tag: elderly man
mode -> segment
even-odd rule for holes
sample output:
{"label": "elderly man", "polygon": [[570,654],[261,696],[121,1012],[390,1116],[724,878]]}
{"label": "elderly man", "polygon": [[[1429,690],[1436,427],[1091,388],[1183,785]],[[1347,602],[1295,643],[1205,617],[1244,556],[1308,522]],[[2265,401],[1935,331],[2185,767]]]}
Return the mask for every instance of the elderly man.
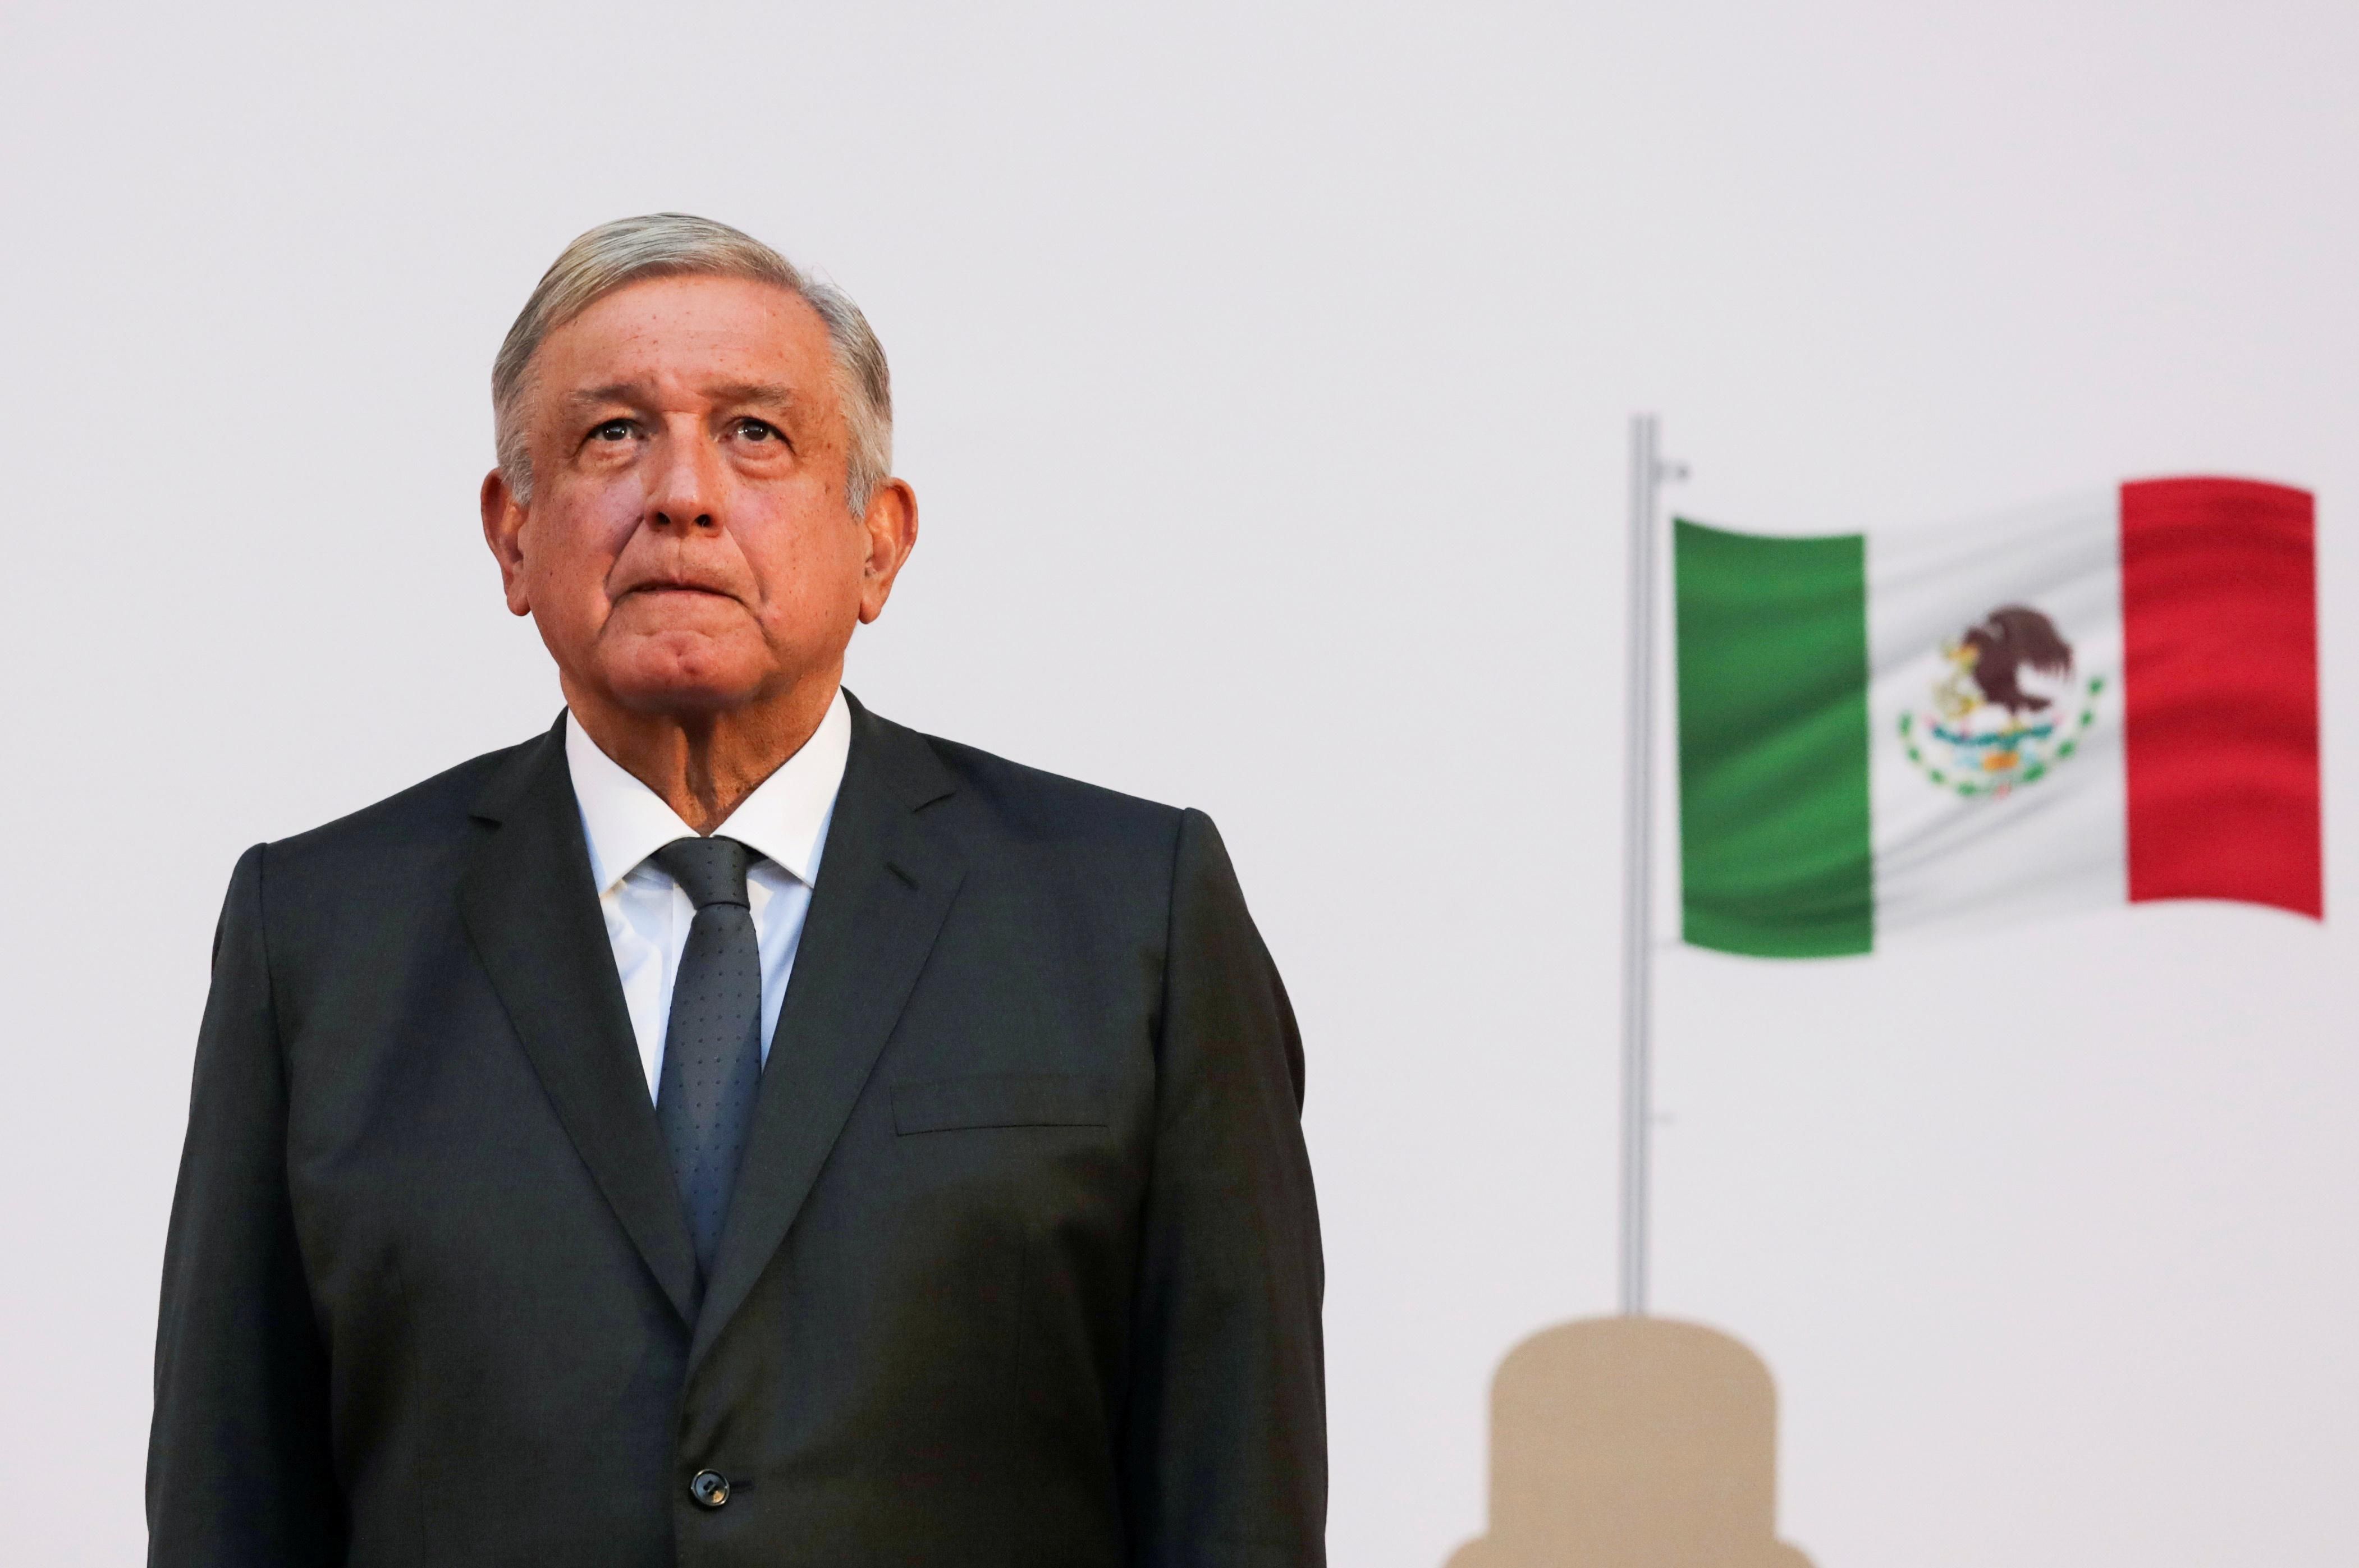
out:
{"label": "elderly man", "polygon": [[221,920],[164,1274],[147,1495],[154,1564],[182,1565],[1302,1564],[1321,1563],[1325,1486],[1317,1218],[1299,1123],[1303,1061],[1287,999],[1211,822],[908,731],[869,713],[839,686],[853,628],[879,615],[918,537],[914,493],[891,473],[886,361],[858,309],[742,233],[701,219],[665,214],[606,224],[570,245],[524,306],[493,371],[498,465],[482,485],[483,525],[513,613],[534,617],[567,706],[549,733],[239,860]]}

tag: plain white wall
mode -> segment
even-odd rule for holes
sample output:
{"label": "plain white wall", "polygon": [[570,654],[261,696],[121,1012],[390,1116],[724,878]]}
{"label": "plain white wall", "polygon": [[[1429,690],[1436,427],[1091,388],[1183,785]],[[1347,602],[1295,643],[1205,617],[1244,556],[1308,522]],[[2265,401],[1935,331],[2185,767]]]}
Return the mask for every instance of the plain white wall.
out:
{"label": "plain white wall", "polygon": [[[1486,1377],[1523,1334],[1612,1305],[1624,420],[1651,406],[1698,474],[1679,505],[1734,526],[1824,530],[1968,514],[2141,474],[2225,470],[2313,485],[2321,505],[2331,911],[2349,907],[2354,570],[2341,522],[2359,485],[2358,10],[2327,3],[1251,5],[94,6],[16,0],[0,13],[0,429],[5,472],[5,1095],[0,1097],[0,1531],[12,1562],[136,1562],[155,1289],[212,919],[234,856],[545,725],[559,700],[530,628],[506,617],[473,522],[491,350],[541,267],[582,227],[658,207],[710,212],[772,239],[859,298],[890,349],[924,540],[886,619],[856,642],[852,683],[883,713],[1022,759],[1214,813],[1301,1009],[1328,1249],[1335,1563],[1426,1568],[1482,1527]],[[2359,1535],[2359,1269],[2354,931],[2242,909],[2171,906],[1820,966],[1664,955],[1658,1301],[1756,1345],[1784,1393],[1784,1530],[1821,1564],[2345,1563]]]}

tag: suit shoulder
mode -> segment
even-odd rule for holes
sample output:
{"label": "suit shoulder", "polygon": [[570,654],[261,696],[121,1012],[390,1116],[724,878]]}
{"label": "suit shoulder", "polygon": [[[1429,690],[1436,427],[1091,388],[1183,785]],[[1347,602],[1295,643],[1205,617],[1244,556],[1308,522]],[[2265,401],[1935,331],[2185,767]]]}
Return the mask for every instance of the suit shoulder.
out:
{"label": "suit shoulder", "polygon": [[472,807],[505,765],[541,740],[537,739],[480,755],[355,811],[303,833],[271,842],[266,850],[274,874],[305,866],[375,859],[389,854],[410,857],[465,839]]}
{"label": "suit shoulder", "polygon": [[930,735],[917,735],[956,782],[960,792],[1017,835],[1027,839],[1128,844],[1169,855],[1186,813],[1179,808],[1023,765],[970,746]]}

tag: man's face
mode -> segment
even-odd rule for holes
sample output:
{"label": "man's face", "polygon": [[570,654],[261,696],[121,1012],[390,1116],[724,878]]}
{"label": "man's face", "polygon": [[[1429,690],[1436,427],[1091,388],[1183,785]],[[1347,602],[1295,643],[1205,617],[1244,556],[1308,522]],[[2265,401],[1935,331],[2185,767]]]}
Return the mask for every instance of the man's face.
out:
{"label": "man's face", "polygon": [[846,510],[848,440],[825,325],[811,307],[787,290],[745,279],[691,277],[643,280],[608,296],[546,338],[532,362],[524,411],[534,485],[529,505],[519,505],[496,472],[486,479],[482,498],[486,538],[501,562],[509,608],[533,616],[573,702],[602,700],[634,713],[690,717],[727,713],[837,675],[853,626],[879,615],[917,531],[913,496],[898,481],[880,486],[863,518]]}

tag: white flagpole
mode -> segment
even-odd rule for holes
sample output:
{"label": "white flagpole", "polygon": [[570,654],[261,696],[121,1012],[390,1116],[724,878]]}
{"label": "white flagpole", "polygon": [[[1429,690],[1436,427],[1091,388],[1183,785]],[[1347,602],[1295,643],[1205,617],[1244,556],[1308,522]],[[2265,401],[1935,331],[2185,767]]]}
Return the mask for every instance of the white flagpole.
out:
{"label": "white flagpole", "polygon": [[1624,1315],[1645,1316],[1648,1296],[1651,1105],[1651,987],[1655,619],[1659,487],[1686,476],[1685,467],[1661,459],[1657,416],[1638,414],[1631,421],[1628,702],[1626,725],[1623,1025],[1622,1184],[1620,1308]]}

